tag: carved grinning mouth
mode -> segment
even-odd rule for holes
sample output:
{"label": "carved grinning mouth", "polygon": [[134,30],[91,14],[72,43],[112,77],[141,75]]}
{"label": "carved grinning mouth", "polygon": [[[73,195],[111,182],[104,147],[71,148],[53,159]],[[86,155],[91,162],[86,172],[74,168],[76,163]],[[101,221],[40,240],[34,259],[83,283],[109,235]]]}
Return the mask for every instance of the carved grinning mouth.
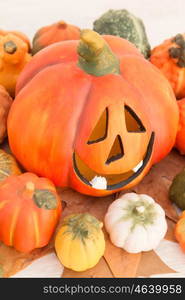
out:
{"label": "carved grinning mouth", "polygon": [[[149,161],[151,157],[153,148],[154,140],[154,132],[152,132],[149,143],[148,144],[146,153],[144,159],[131,170],[125,173],[119,174],[109,174],[111,175],[97,173],[88,167],[80,158],[77,153],[74,152],[73,157],[73,163],[75,172],[78,177],[87,185],[93,187],[91,188],[106,190],[115,190],[123,187],[127,185],[132,181],[138,177],[145,168]],[[94,184],[94,182],[99,179],[103,179],[104,187],[99,186]]]}

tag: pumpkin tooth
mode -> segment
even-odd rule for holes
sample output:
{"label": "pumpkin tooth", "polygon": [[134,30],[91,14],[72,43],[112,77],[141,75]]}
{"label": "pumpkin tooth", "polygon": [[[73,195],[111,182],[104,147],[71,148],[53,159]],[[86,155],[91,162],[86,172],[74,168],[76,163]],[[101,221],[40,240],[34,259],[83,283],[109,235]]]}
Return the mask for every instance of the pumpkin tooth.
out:
{"label": "pumpkin tooth", "polygon": [[143,160],[139,162],[138,165],[137,165],[131,170],[134,171],[136,173],[142,166],[143,164]]}
{"label": "pumpkin tooth", "polygon": [[96,176],[90,181],[90,185],[91,184],[93,188],[97,189],[106,190],[107,188],[107,181],[105,177],[100,176]]}

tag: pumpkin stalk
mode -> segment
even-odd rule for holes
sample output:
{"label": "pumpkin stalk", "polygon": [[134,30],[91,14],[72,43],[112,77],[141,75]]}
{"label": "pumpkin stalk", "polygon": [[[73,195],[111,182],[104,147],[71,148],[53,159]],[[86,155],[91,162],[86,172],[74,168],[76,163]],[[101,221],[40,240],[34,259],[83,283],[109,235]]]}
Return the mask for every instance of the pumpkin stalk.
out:
{"label": "pumpkin stalk", "polygon": [[67,23],[64,21],[59,21],[58,24],[59,27],[65,29],[67,27]]}
{"label": "pumpkin stalk", "polygon": [[15,53],[17,49],[17,45],[12,41],[11,40],[7,42],[4,44],[4,51],[9,54],[14,54]]}
{"label": "pumpkin stalk", "polygon": [[68,226],[69,229],[68,229],[73,235],[73,239],[78,238],[85,242],[85,239],[89,237],[94,231],[98,231],[103,227],[103,223],[98,220],[93,216],[87,213],[83,213],[81,214],[75,214],[68,217],[64,220],[64,225]]}
{"label": "pumpkin stalk", "polygon": [[24,189],[23,187],[22,195],[25,197],[32,197],[33,194],[35,189],[35,186],[33,182],[30,181],[26,183]]}
{"label": "pumpkin stalk", "polygon": [[108,74],[119,74],[120,72],[120,66],[119,59],[115,56],[110,48],[104,39],[97,33],[91,30],[86,29],[81,31],[80,40],[77,50],[79,56],[78,65],[79,67],[89,74],[96,76],[102,76]]}
{"label": "pumpkin stalk", "polygon": [[34,191],[35,190],[35,186],[33,182],[29,181],[31,182],[27,182],[26,185],[26,190],[30,191]]}
{"label": "pumpkin stalk", "polygon": [[141,214],[145,211],[145,207],[143,206],[139,206],[135,208],[137,213]]}

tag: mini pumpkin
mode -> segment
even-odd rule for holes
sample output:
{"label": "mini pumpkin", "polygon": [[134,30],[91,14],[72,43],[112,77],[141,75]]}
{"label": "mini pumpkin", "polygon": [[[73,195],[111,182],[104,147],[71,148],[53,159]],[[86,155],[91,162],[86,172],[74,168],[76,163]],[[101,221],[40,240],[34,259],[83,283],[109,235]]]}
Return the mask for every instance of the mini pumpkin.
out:
{"label": "mini pumpkin", "polygon": [[19,37],[15,35],[11,34],[6,34],[8,35],[0,35],[0,84],[4,86],[11,96],[14,96],[15,90],[15,86],[19,75],[31,57],[28,53],[28,45]]}
{"label": "mini pumpkin", "polygon": [[3,86],[0,85],[0,143],[2,143],[4,139],[7,135],[7,119],[10,107],[12,103],[12,99],[8,93]]}
{"label": "mini pumpkin", "polygon": [[103,255],[105,250],[105,242],[104,235],[102,229],[103,223],[99,222],[95,217],[87,213],[82,214],[76,214],[68,216],[64,219],[63,224],[58,232],[56,236],[55,243],[55,249],[58,257],[62,264],[66,267],[73,270],[78,271],[82,271],[86,270],[95,266]]}
{"label": "mini pumpkin", "polygon": [[33,39],[32,52],[33,56],[35,54],[42,49],[54,43],[67,40],[78,40],[80,37],[80,29],[76,26],[67,23],[63,21],[59,21],[59,22],[53,24],[42,28],[37,31]]}
{"label": "mini pumpkin", "polygon": [[109,207],[107,212],[105,216],[105,225],[106,229],[110,236],[112,243],[116,246],[122,248],[128,252],[133,253],[137,253],[143,251],[149,251],[156,248],[165,235],[167,230],[167,223],[165,217],[165,213],[161,206],[154,201],[150,196],[142,194],[128,193],[123,195],[112,203]]}
{"label": "mini pumpkin", "polygon": [[17,175],[21,174],[20,168],[19,167],[16,161],[12,155],[5,152],[4,150],[0,149],[0,182],[1,182],[8,177],[12,175]]}
{"label": "mini pumpkin", "polygon": [[4,180],[0,187],[0,239],[6,246],[12,246],[17,250],[21,252],[29,252],[36,248],[39,248],[47,245],[54,231],[59,219],[61,212],[61,204],[60,199],[53,184],[47,179],[43,178],[39,178],[35,175],[30,173],[25,173],[18,176],[11,176]]}
{"label": "mini pumpkin", "polygon": [[166,40],[161,44],[153,49],[151,55],[150,60],[152,64],[159,68],[169,81],[173,89],[175,94],[178,99],[185,97],[185,34],[177,34],[176,36]]}
{"label": "mini pumpkin", "polygon": [[178,123],[178,109],[173,92],[168,82],[160,72],[142,56],[134,46],[126,40],[113,36],[101,36],[92,30],[84,30],[81,34],[81,41],[68,41],[55,44],[42,51],[36,55],[21,74],[17,86],[17,95],[10,112],[8,120],[8,131],[10,146],[12,151],[20,163],[28,170],[51,179],[58,186],[69,186],[80,192],[96,196],[101,196],[113,193],[119,190],[128,188],[136,184],[145,176],[152,164],[163,158],[171,149],[174,144]]}
{"label": "mini pumpkin", "polygon": [[176,223],[175,230],[175,236],[180,245],[181,249],[185,252],[185,211],[183,211],[180,217],[178,222]]}

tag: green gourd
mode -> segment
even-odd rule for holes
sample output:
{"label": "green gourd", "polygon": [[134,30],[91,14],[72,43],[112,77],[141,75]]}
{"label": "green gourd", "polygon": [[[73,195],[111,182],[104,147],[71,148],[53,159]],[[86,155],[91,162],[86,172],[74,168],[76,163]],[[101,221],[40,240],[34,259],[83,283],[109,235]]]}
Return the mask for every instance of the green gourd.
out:
{"label": "green gourd", "polygon": [[98,19],[94,21],[93,26],[93,30],[99,33],[100,34],[113,35],[121,37],[129,41],[135,45],[141,52],[144,56],[147,59],[150,55],[150,46],[147,37],[144,25],[141,19],[138,18],[125,9],[121,9],[123,10],[110,10],[105,13]]}

